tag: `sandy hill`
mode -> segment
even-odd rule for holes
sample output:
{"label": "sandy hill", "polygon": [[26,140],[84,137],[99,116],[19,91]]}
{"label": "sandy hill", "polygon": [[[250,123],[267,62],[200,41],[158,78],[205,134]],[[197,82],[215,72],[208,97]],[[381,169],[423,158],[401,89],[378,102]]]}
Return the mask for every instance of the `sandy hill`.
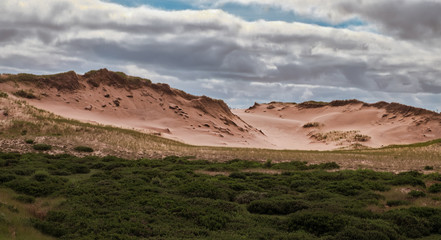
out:
{"label": "sandy hill", "polygon": [[35,107],[49,111],[61,116],[87,122],[97,123],[133,129],[196,145],[244,147],[283,149],[325,150],[341,148],[378,147],[394,144],[407,144],[441,138],[441,117],[438,113],[394,103],[381,102],[374,104],[367,104],[356,100],[342,101],[334,101],[330,103],[314,102],[307,102],[299,104],[273,102],[266,104],[256,104],[249,109],[231,110],[223,101],[201,96],[194,96],[173,88],[165,84],[153,84],[150,80],[101,69],[80,75],[72,71],[60,74],[39,76],[28,74],[8,75],[4,74],[0,76],[0,89],[25,100]]}
{"label": "sandy hill", "polygon": [[166,84],[153,84],[150,80],[126,75],[120,72],[113,72],[106,69],[91,71],[83,75],[79,75],[72,71],[55,75],[39,76],[27,74],[9,75],[2,75],[0,89],[25,99],[32,105],[64,117],[83,121],[139,130],[196,145],[227,146],[234,146],[247,147],[261,144],[260,132],[234,115],[223,101],[213,99],[203,96],[194,96],[173,88]]}
{"label": "sandy hill", "polygon": [[423,109],[411,107],[396,103],[379,102],[374,104],[369,104],[354,100],[346,100],[344,101],[335,101],[328,103],[311,101],[299,104],[274,102],[266,104],[257,104],[245,110],[234,110],[233,112],[250,124],[264,132],[268,139],[276,148],[297,149],[311,149],[324,150],[340,148],[379,147],[395,144],[408,144],[436,139],[441,137],[441,115],[437,113]]}

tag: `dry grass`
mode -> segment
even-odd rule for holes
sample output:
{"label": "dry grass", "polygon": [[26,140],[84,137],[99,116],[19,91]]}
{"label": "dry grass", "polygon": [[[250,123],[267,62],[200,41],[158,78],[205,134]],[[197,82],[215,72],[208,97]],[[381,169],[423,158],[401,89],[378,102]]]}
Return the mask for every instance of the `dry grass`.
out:
{"label": "dry grass", "polygon": [[0,188],[0,203],[13,207],[17,211],[10,211],[4,207],[0,208],[0,213],[3,217],[4,221],[0,223],[0,239],[9,239],[32,240],[49,240],[54,238],[44,235],[33,227],[29,220],[32,217],[37,216],[43,216],[50,208],[60,203],[60,199],[38,199],[36,204],[29,204],[21,203],[13,198],[18,195],[11,189]]}
{"label": "dry grass", "polygon": [[352,130],[354,131],[332,131],[324,133],[316,133],[310,136],[317,141],[326,142],[365,142],[370,140],[371,138],[370,136],[359,134],[359,131],[358,131]]}
{"label": "dry grass", "polygon": [[[435,171],[441,171],[441,141],[435,141],[429,144],[411,145],[407,147],[395,146],[389,148],[375,149],[346,150],[330,151],[310,151],[278,150],[220,147],[206,147],[189,145],[157,136],[132,130],[100,125],[95,125],[62,118],[25,104],[25,102],[14,100],[10,98],[0,98],[0,110],[8,108],[8,116],[0,117],[0,151],[33,152],[32,145],[24,143],[31,138],[36,143],[42,143],[54,146],[48,153],[55,154],[67,153],[80,156],[89,155],[95,155],[99,156],[112,155],[132,159],[148,157],[153,158],[160,158],[171,155],[184,156],[193,156],[197,158],[218,161],[227,161],[235,158],[264,162],[270,159],[274,162],[294,161],[306,161],[312,164],[327,162],[335,162],[345,169],[353,169],[366,168],[381,171],[391,171],[398,172],[412,170],[423,170],[425,166],[433,166]],[[358,133],[354,132],[348,133],[342,133],[328,134],[328,138],[355,139]],[[94,149],[94,153],[84,153],[73,151],[74,147],[84,145]]]}

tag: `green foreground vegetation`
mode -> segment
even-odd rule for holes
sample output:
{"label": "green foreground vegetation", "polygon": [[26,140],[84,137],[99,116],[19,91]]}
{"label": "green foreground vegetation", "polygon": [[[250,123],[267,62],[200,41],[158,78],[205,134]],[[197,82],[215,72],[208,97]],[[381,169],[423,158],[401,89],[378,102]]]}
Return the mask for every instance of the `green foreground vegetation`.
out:
{"label": "green foreground vegetation", "polygon": [[128,160],[111,156],[103,157],[88,156],[81,158],[66,154],[60,155],[0,153],[0,239],[233,239],[324,239],[329,240],[362,239],[441,239],[441,234],[441,174],[435,173],[426,175],[413,171],[397,174],[367,170],[340,170],[336,163],[309,164],[299,161],[280,163],[233,160],[221,162],[213,162],[182,157],[168,157],[161,159]]}

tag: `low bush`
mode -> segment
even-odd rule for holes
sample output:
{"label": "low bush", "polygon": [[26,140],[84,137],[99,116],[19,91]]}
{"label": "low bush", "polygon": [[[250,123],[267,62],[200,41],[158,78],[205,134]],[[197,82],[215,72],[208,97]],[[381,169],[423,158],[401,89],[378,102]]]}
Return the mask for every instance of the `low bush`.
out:
{"label": "low bush", "polygon": [[28,204],[33,203],[35,202],[35,198],[31,196],[25,195],[17,195],[19,196],[15,197],[16,200],[23,203],[27,203]]}
{"label": "low bush", "polygon": [[0,184],[8,182],[13,180],[16,179],[16,176],[12,174],[4,173],[0,172]]}
{"label": "low bush", "polygon": [[41,182],[45,181],[48,177],[49,179],[49,174],[47,172],[43,171],[37,171],[33,176],[33,177],[36,181]]}
{"label": "low bush", "polygon": [[248,205],[247,210],[251,213],[263,214],[274,215],[285,215],[299,211],[303,209],[307,209],[309,207],[307,203],[303,201],[299,200],[272,199],[265,199],[253,201]]}
{"label": "low bush", "polygon": [[73,165],[68,167],[68,171],[69,170],[71,174],[85,174],[90,173],[90,169],[87,166],[79,164],[75,164]]}
{"label": "low bush", "polygon": [[74,148],[75,151],[80,152],[91,152],[95,151],[90,147],[84,146],[78,146]]}
{"label": "low bush", "polygon": [[425,197],[426,195],[427,194],[422,191],[415,190],[411,190],[408,194],[410,196],[414,198],[416,198]]}
{"label": "low bush", "polygon": [[432,193],[437,193],[441,192],[441,183],[434,183],[436,184],[432,184],[428,189],[429,192]]}
{"label": "low bush", "polygon": [[334,235],[341,231],[346,225],[347,227],[348,219],[341,215],[328,212],[306,211],[301,211],[296,213],[289,216],[288,225],[289,232],[290,231],[304,230],[314,234],[320,236],[325,234]]}
{"label": "low bush", "polygon": [[386,203],[387,206],[392,207],[397,206],[408,205],[409,203],[408,201],[402,200],[388,200]]}
{"label": "low bush", "polygon": [[422,174],[418,172],[414,171],[409,171],[411,172],[404,172],[397,175],[391,182],[392,185],[405,185],[420,186],[425,187],[425,183],[423,182],[421,178]]}
{"label": "low bush", "polygon": [[40,178],[39,177],[32,179],[19,178],[8,182],[5,185],[17,192],[36,197],[48,196],[58,190],[63,189],[66,182],[66,180],[59,177],[49,176]]}
{"label": "low bush", "polygon": [[47,144],[36,144],[34,146],[33,144],[33,148],[36,150],[41,151],[47,151],[52,149],[52,146]]}
{"label": "low bush", "polygon": [[34,140],[30,139],[26,139],[25,142],[27,144],[34,144]]}
{"label": "low bush", "polygon": [[391,221],[398,226],[400,232],[406,236],[410,238],[420,238],[426,236],[430,234],[432,230],[432,224],[428,219],[417,216],[411,212],[413,210],[405,209],[400,209],[398,210],[394,210],[386,212],[383,217],[386,219]]}
{"label": "low bush", "polygon": [[339,169],[340,167],[337,163],[333,162],[329,162],[325,163],[322,163],[314,165],[309,165],[308,168],[311,169],[321,169],[326,170]]}
{"label": "low bush", "polygon": [[248,204],[253,201],[258,200],[259,200],[265,197],[265,195],[264,193],[252,191],[249,190],[239,194],[235,197],[235,202],[242,204]]}
{"label": "low bush", "polygon": [[426,166],[425,165],[424,170],[432,170],[435,168],[432,166]]}
{"label": "low bush", "polygon": [[200,197],[205,198],[216,199],[229,200],[232,193],[232,191],[226,186],[221,183],[213,181],[195,181],[197,182],[193,182],[189,183],[182,187],[183,188],[179,191],[183,194],[187,196],[194,197]]}

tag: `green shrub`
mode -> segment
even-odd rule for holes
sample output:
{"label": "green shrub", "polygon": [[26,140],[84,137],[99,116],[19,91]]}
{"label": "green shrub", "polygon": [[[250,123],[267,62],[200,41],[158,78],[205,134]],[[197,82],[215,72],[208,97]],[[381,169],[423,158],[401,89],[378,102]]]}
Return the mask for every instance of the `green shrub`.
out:
{"label": "green shrub", "polygon": [[230,178],[245,179],[246,179],[246,174],[241,172],[232,172],[229,176]]}
{"label": "green shrub", "polygon": [[68,171],[69,169],[70,173],[75,174],[85,174],[90,173],[90,169],[87,166],[83,165],[74,165],[69,167],[68,166]]}
{"label": "green shrub", "polygon": [[414,198],[424,197],[427,195],[422,191],[412,190],[407,194],[410,196]]}
{"label": "green shrub", "polygon": [[51,150],[52,148],[52,146],[47,144],[37,144],[33,145],[33,148],[36,150],[40,151],[44,151]]}
{"label": "green shrub", "polygon": [[74,148],[75,151],[80,152],[91,152],[95,151],[91,148],[86,146],[78,146]]}
{"label": "green shrub", "polygon": [[8,94],[4,92],[0,91],[0,98],[7,98],[8,96]]}
{"label": "green shrub", "polygon": [[322,163],[314,165],[309,165],[308,168],[311,169],[321,169],[326,170],[339,169],[340,167],[337,163],[333,162],[329,162],[325,163]]}
{"label": "green shrub", "polygon": [[441,192],[441,183],[436,183],[432,185],[428,188],[428,191],[431,193],[437,193]]}
{"label": "green shrub", "polygon": [[2,173],[0,171],[0,184],[8,182],[13,180],[17,178],[16,177],[15,175]]}
{"label": "green shrub", "polygon": [[16,175],[23,176],[28,176],[32,175],[35,171],[35,169],[29,168],[24,167],[24,168],[19,169],[15,169],[14,172]]}
{"label": "green shrub", "polygon": [[[33,226],[40,231],[45,234],[59,238],[67,234],[68,232],[68,230],[62,225],[57,222],[45,221],[34,219],[33,220]],[[48,214],[48,217],[50,213],[51,215],[51,210]]]}
{"label": "green shrub", "polygon": [[47,172],[43,171],[37,171],[33,176],[33,178],[37,181],[41,182],[46,180],[49,176],[49,174]]}
{"label": "green shrub", "polygon": [[224,212],[224,214],[217,212],[212,212],[214,213],[210,213],[199,216],[197,220],[198,224],[207,228],[210,230],[219,230],[224,228],[229,221],[230,218]]}
{"label": "green shrub", "polygon": [[340,181],[331,183],[328,187],[329,191],[340,194],[346,196],[354,196],[359,194],[365,191],[365,186],[360,183],[356,181],[348,180],[344,180]]}
{"label": "green shrub", "polygon": [[304,230],[319,236],[326,234],[334,235],[342,230],[346,226],[348,221],[345,217],[338,214],[328,212],[318,211],[301,211],[296,213],[289,216],[288,223],[288,230],[291,231]]}
{"label": "green shrub", "polygon": [[402,200],[388,200],[386,204],[387,206],[391,207],[404,205],[408,205],[409,203],[408,201]]}
{"label": "green shrub", "polygon": [[181,193],[190,197],[198,197],[216,199],[229,200],[232,193],[230,189],[226,186],[220,183],[213,181],[195,181],[197,182],[193,182],[189,183],[182,187],[181,192],[180,190]]}
{"label": "green shrub", "polygon": [[37,197],[47,196],[64,187],[66,180],[58,177],[50,176],[39,178],[41,180],[33,179],[23,179],[25,178],[16,179],[6,183],[6,186],[16,191],[16,192]]}
{"label": "green shrub", "polygon": [[247,210],[251,213],[263,214],[274,215],[284,215],[296,212],[308,208],[308,204],[305,202],[300,200],[268,199],[259,200],[253,201],[248,205]]}
{"label": "green shrub", "polygon": [[236,170],[252,168],[257,168],[262,167],[262,164],[258,162],[254,161],[250,161],[237,159],[235,159],[228,161],[227,164],[223,164],[227,166],[225,169],[230,170]]}
{"label": "green shrub", "polygon": [[424,170],[432,170],[435,168],[432,166],[426,166],[425,165]]}
{"label": "green shrub", "polygon": [[352,226],[349,226],[342,231],[340,232],[332,238],[330,239],[335,240],[390,240],[390,238],[385,234],[381,232],[374,230],[370,230],[366,231]]}
{"label": "green shrub", "polygon": [[30,139],[26,139],[25,142],[27,144],[34,144],[34,140]]}
{"label": "green shrub", "polygon": [[384,214],[384,218],[391,221],[399,227],[399,232],[403,233],[406,236],[412,238],[417,238],[429,235],[432,229],[432,223],[427,219],[416,216],[407,209],[400,209],[396,210],[389,211]]}
{"label": "green shrub", "polygon": [[266,168],[271,168],[273,165],[271,160],[267,160],[264,164],[263,166]]}
{"label": "green shrub", "polygon": [[250,202],[264,198],[265,194],[260,192],[250,191],[249,190],[238,194],[235,198],[235,202],[242,204],[249,204]]}
{"label": "green shrub", "polygon": [[23,195],[17,195],[19,196],[15,197],[16,200],[22,202],[22,203],[26,203],[28,204],[33,203],[35,202],[35,198],[31,196]]}
{"label": "green shrub", "polygon": [[392,185],[405,185],[420,186],[425,187],[425,183],[423,182],[421,178],[422,174],[418,172],[414,171],[409,171],[411,172],[404,172],[397,175],[394,178],[391,182]]}
{"label": "green shrub", "polygon": [[289,162],[285,162],[274,164],[273,164],[271,168],[275,169],[290,170],[306,170],[310,168],[310,166],[307,166],[307,162],[303,161],[291,161]]}

